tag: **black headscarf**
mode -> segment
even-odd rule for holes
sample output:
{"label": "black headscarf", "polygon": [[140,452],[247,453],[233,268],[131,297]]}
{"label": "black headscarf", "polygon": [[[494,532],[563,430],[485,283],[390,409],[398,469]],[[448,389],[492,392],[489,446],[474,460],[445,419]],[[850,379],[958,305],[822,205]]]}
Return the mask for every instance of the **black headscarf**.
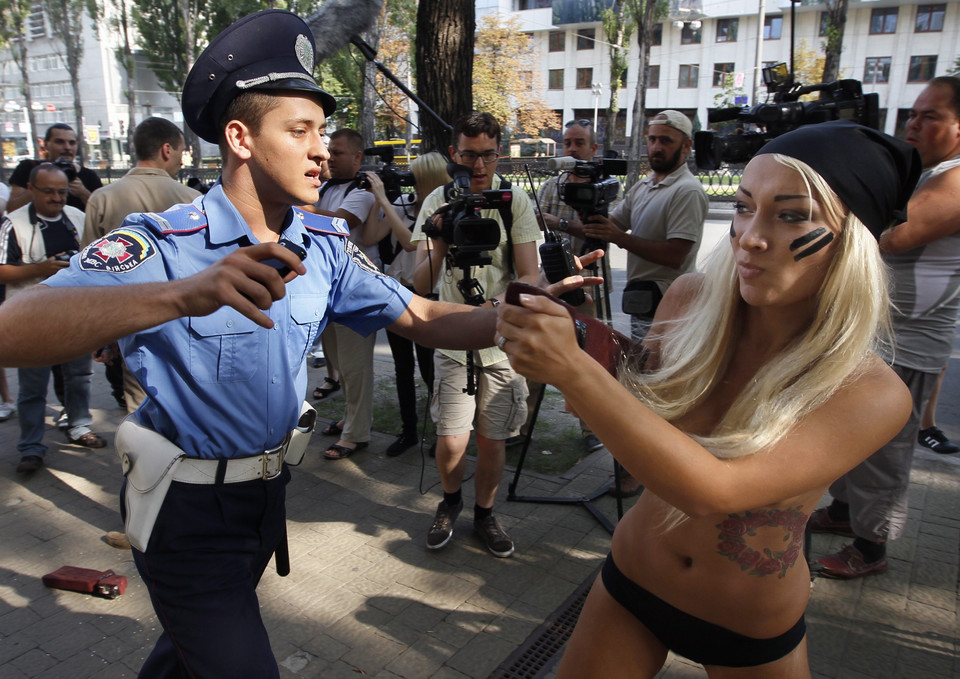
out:
{"label": "black headscarf", "polygon": [[922,165],[919,154],[913,146],[878,131],[847,121],[832,121],[823,123],[807,125],[777,137],[761,148],[757,155],[775,153],[791,157],[804,162],[819,173],[845,204],[867,227],[876,238],[889,226],[906,221],[906,206],[921,173]]}

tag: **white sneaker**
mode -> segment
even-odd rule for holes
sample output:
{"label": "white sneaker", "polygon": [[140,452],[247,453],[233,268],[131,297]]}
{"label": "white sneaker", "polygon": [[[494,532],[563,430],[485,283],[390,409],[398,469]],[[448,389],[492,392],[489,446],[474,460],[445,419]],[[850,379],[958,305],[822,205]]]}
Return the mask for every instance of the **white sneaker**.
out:
{"label": "white sneaker", "polygon": [[16,404],[13,402],[0,402],[0,421],[4,421],[11,418],[17,411]]}

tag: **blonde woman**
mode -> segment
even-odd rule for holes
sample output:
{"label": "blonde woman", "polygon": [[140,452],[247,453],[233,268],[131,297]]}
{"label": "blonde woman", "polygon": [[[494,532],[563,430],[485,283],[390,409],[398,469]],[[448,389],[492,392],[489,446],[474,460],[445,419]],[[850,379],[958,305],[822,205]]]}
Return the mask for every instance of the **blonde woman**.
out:
{"label": "blonde woman", "polygon": [[620,384],[578,348],[566,311],[546,298],[522,297],[522,306],[501,305],[498,332],[517,372],[556,385],[616,457],[648,489],[617,526],[609,557],[584,606],[559,671],[559,677],[654,677],[671,651],[702,664],[710,677],[808,677],[804,613],[809,595],[809,573],[801,553],[805,523],[829,484],[897,434],[910,412],[909,391],[875,351],[890,305],[876,238],[903,209],[919,174],[919,159],[909,146],[880,133],[844,121],[806,126],[773,140],[748,164],[739,187],[728,247],[720,247],[706,273],[681,276],[668,291],[658,311],[653,332],[644,342],[642,364],[623,370]]}

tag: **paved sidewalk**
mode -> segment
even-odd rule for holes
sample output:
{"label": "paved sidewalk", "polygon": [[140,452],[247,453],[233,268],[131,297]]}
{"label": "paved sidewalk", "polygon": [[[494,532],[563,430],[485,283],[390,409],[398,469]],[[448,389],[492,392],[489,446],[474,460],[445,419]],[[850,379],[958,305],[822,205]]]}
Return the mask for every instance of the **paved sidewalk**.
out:
{"label": "paved sidewalk", "polygon": [[[324,461],[319,451],[332,440],[316,434],[303,464],[294,471],[287,498],[292,573],[284,579],[268,569],[258,591],[282,677],[413,679],[486,679],[599,567],[610,543],[608,534],[581,506],[505,502],[509,478],[505,477],[497,507],[500,519],[517,542],[517,553],[507,560],[490,557],[473,534],[468,511],[460,518],[452,544],[437,553],[426,550],[423,543],[439,494],[433,460],[414,449],[397,458],[384,457],[392,434],[375,434],[368,449],[344,461]],[[47,467],[27,479],[16,473],[17,419],[0,423],[0,677],[101,678],[134,677],[160,630],[129,553],[110,547],[100,540],[105,531],[121,529],[117,505],[120,474],[112,443],[115,429],[123,414],[114,405],[99,367],[95,368],[93,399],[95,428],[112,446],[94,451],[71,445],[53,426],[53,409],[48,410]],[[906,536],[890,545],[891,567],[888,574],[850,583],[816,579],[807,618],[812,668],[817,679],[946,679],[958,676],[958,563],[960,559],[960,455],[941,457],[920,449],[911,482],[911,517]],[[610,481],[611,462],[607,452],[593,454],[562,478],[523,474],[517,494],[570,496],[589,492]],[[44,588],[39,577],[64,565],[113,570],[129,578],[127,593],[114,600]],[[939,426],[960,440],[960,365],[951,365],[941,398]],[[671,679],[704,676],[702,670],[673,657],[660,676]],[[815,556],[836,549],[842,539],[816,536],[812,545]],[[596,504],[609,518],[616,518],[615,502],[603,496]],[[379,347],[376,370],[392,370],[388,350]],[[465,484],[465,505],[473,503],[472,484]],[[17,371],[7,370],[15,388]]]}

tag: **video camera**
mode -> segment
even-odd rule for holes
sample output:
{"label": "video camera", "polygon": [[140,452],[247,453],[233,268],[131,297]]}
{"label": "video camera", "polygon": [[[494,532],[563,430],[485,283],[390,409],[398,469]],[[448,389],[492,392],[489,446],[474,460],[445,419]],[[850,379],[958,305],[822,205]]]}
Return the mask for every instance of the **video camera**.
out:
{"label": "video camera", "polygon": [[[485,190],[480,193],[472,193],[470,184],[473,171],[469,167],[450,162],[447,166],[447,172],[453,179],[452,186],[447,189],[446,198],[448,202],[433,214],[443,216],[439,229],[432,221],[432,215],[425,223],[425,234],[431,238],[440,238],[448,244],[452,265],[466,270],[473,266],[483,266],[492,263],[492,257],[486,253],[495,249],[499,245],[501,228],[497,220],[480,216],[480,211],[486,209],[510,209],[513,197],[512,190]],[[483,303],[482,290],[477,293],[478,283],[465,274],[458,286],[467,303],[477,305]]]}
{"label": "video camera", "polygon": [[[583,161],[570,157],[550,158],[547,162],[548,170],[569,172],[578,177],[587,179],[587,182],[576,182],[564,181],[560,183],[561,200],[579,213],[582,222],[586,222],[589,217],[597,214],[607,216],[609,205],[617,199],[620,187],[619,181],[610,175],[614,174],[627,175],[627,164],[625,160],[609,159],[598,159],[590,161]],[[586,239],[584,251],[591,251],[597,249],[606,249],[607,243],[594,239]]]}
{"label": "video camera", "polygon": [[[378,156],[383,164],[376,171],[384,186],[385,194],[392,204],[402,193],[401,187],[411,187],[415,185],[414,173],[407,171],[399,171],[393,161],[394,157],[394,150],[391,146],[367,148],[363,150],[364,155],[373,155]],[[362,171],[357,175],[358,187],[364,189],[370,189],[370,183],[365,173]]]}
{"label": "video camera", "polygon": [[[879,95],[875,93],[863,94],[861,81],[849,79],[807,86],[802,86],[793,80],[784,62],[762,69],[763,78],[769,93],[773,94],[773,103],[756,104],[752,107],[719,109],[709,113],[708,122],[717,123],[735,120],[762,126],[765,131],[747,132],[740,130],[735,134],[721,135],[714,131],[701,131],[694,134],[694,149],[697,168],[704,170],[717,170],[721,163],[746,163],[770,140],[800,126],[841,119],[848,120],[879,130]],[[809,102],[797,101],[801,95],[821,91],[821,99]]]}

